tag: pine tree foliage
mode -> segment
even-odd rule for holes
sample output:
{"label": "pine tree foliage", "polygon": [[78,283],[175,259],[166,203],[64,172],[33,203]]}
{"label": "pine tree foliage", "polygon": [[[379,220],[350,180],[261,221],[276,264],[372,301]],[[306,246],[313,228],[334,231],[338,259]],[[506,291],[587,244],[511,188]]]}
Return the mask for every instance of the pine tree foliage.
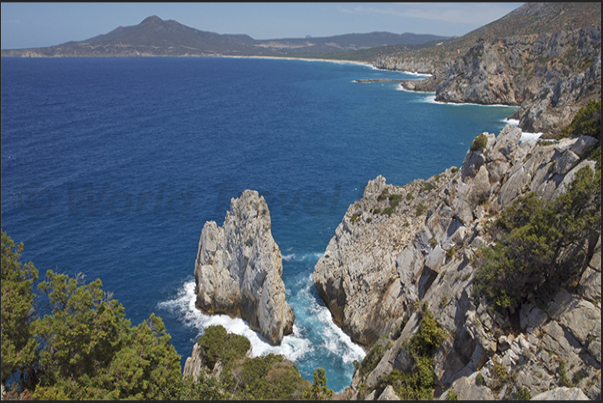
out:
{"label": "pine tree foliage", "polygon": [[526,300],[536,296],[550,295],[560,287],[578,279],[582,273],[586,259],[600,231],[601,223],[601,169],[594,171],[587,166],[578,171],[566,191],[553,202],[549,202],[539,199],[533,192],[519,198],[501,214],[492,227],[491,232],[498,240],[494,246],[489,246],[480,250],[476,259],[478,268],[475,277],[474,297],[482,297],[502,309],[516,309]]}
{"label": "pine tree foliage", "polygon": [[37,346],[36,340],[31,336],[30,325],[33,315],[34,301],[34,296],[32,292],[33,282],[38,278],[38,272],[32,262],[22,264],[19,260],[24,247],[22,243],[16,246],[13,241],[3,230],[1,236],[1,246],[2,252],[1,263],[1,380],[3,385],[12,377],[18,375],[18,382],[21,389],[28,387],[28,380],[27,371],[32,368]]}

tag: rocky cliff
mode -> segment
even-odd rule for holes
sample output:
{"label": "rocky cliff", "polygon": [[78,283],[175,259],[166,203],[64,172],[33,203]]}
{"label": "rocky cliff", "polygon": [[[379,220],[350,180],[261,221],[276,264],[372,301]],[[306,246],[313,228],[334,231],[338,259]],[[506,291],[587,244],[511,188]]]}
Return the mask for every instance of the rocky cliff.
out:
{"label": "rocky cliff", "polygon": [[222,227],[211,221],[207,222],[202,229],[195,266],[195,274],[197,301],[197,307],[209,314],[221,313],[243,318],[248,321],[251,328],[259,331],[271,344],[280,344],[284,335],[291,334],[295,317],[293,310],[285,301],[285,288],[282,278],[282,259],[280,251],[272,236],[270,214],[266,202],[256,191],[245,190],[238,199],[233,198]]}
{"label": "rocky cliff", "polygon": [[[361,199],[350,206],[314,271],[315,286],[333,314],[335,322],[351,335],[352,339],[367,346],[380,345],[382,354],[370,372],[356,371],[351,386],[343,393],[344,398],[398,398],[391,386],[385,387],[383,381],[393,370],[404,371],[413,369],[408,353],[408,339],[417,332],[419,324],[419,305],[425,305],[448,336],[434,354],[435,397],[444,399],[452,393],[463,399],[498,399],[529,395],[540,398],[552,398],[546,392],[565,397],[600,399],[601,379],[601,344],[600,231],[597,242],[589,245],[581,279],[574,288],[562,288],[543,303],[532,300],[508,316],[487,307],[472,297],[475,266],[473,258],[479,248],[491,243],[486,230],[504,208],[510,206],[517,197],[532,191],[545,200],[553,200],[564,191],[578,170],[587,165],[594,169],[595,162],[584,158],[586,151],[598,140],[583,136],[548,144],[520,140],[521,129],[509,125],[498,135],[483,133],[483,145],[468,151],[460,169],[452,168],[425,181],[417,180],[402,187],[389,185],[383,176],[369,182]],[[503,371],[507,381],[502,382],[500,377]]]}
{"label": "rocky cliff", "polygon": [[374,67],[433,74],[423,81],[407,81],[402,84],[405,89],[436,92],[436,101],[461,103],[500,104],[522,106],[514,116],[519,120],[519,127],[528,132],[546,132],[551,139],[557,135],[560,128],[568,124],[575,113],[591,99],[601,99],[601,26],[597,25],[581,29],[517,36],[487,41],[480,40],[466,51],[454,56],[427,58],[391,56],[375,60]]}

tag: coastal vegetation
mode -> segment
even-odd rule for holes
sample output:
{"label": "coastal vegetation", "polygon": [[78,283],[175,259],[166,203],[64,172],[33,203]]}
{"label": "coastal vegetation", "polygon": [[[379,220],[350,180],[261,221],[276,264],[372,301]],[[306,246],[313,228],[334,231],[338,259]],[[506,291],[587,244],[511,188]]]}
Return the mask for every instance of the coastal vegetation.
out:
{"label": "coastal vegetation", "polygon": [[[573,284],[581,276],[588,249],[595,241],[601,226],[601,173],[599,152],[595,172],[587,166],[579,170],[565,192],[551,202],[541,199],[533,192],[518,198],[498,216],[489,230],[496,243],[478,250],[474,294],[478,298],[483,297],[499,308],[513,310],[530,298],[550,296],[561,286]],[[600,101],[590,103],[578,112],[570,125],[563,130],[565,134],[583,133],[597,138],[600,134]],[[593,150],[600,149],[600,140]]]}
{"label": "coastal vegetation", "polygon": [[171,343],[161,319],[153,314],[139,325],[132,327],[121,304],[103,291],[100,279],[84,285],[82,275],[75,278],[49,270],[37,287],[41,294],[33,293],[33,283],[38,275],[33,263],[22,264],[19,260],[24,244],[15,245],[11,238],[2,230],[2,385],[8,384],[14,393],[21,393],[21,397],[30,395],[36,399],[99,399],[106,398],[163,399],[169,397],[169,386],[180,378],[180,358]]}
{"label": "coastal vegetation", "polygon": [[601,101],[591,100],[585,107],[581,108],[575,116],[570,124],[562,130],[562,134],[559,138],[563,138],[572,135],[586,135],[599,138],[601,126]]}
{"label": "coastal vegetation", "polygon": [[[416,333],[408,340],[404,340],[402,348],[407,350],[412,360],[411,368],[404,370],[395,369],[380,379],[376,388],[381,393],[388,385],[392,387],[399,398],[403,400],[431,400],[433,396],[433,390],[435,377],[434,373],[433,356],[436,350],[442,343],[446,337],[446,332],[436,321],[432,313],[424,303],[418,311],[420,321]],[[361,375],[366,374],[365,361],[370,362],[370,367],[377,366],[376,360],[379,355],[379,361],[385,352],[381,347],[376,353],[367,355],[360,366]]]}
{"label": "coastal vegetation", "polygon": [[[229,333],[221,326],[208,327],[198,341],[206,368],[197,380],[182,376],[180,358],[172,344],[161,318],[153,314],[137,326],[133,326],[126,316],[124,307],[107,292],[103,291],[101,279],[86,283],[81,274],[73,277],[48,270],[44,279],[37,284],[37,294],[34,286],[39,274],[32,262],[21,263],[23,244],[17,244],[2,230],[2,386],[7,388],[7,399],[77,400],[102,399],[169,400],[260,399],[316,399],[329,398],[333,392],[327,388],[325,371],[319,367],[314,374],[314,384],[301,377],[295,364],[275,354],[252,358],[246,356],[251,346],[248,338]],[[220,376],[210,373],[218,367],[222,368]]]}
{"label": "coastal vegetation", "polygon": [[485,148],[487,144],[487,137],[482,133],[481,133],[473,140],[471,145],[470,147],[470,151],[483,151]]}

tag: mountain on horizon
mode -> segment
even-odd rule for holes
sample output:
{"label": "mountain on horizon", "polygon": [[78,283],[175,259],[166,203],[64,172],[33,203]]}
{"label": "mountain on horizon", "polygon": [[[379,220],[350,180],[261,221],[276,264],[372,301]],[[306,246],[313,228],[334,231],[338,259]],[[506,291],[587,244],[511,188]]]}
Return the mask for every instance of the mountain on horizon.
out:
{"label": "mountain on horizon", "polygon": [[409,33],[397,34],[386,32],[374,32],[362,34],[355,33],[328,37],[315,37],[260,40],[256,40],[245,34],[222,34],[198,30],[184,25],[174,20],[164,20],[154,15],[144,19],[139,25],[119,27],[106,34],[99,35],[83,41],[72,41],[55,46],[35,48],[2,50],[2,56],[57,57],[141,56],[210,56],[214,55],[265,56],[319,56],[334,52],[349,51],[389,45],[418,45],[448,38],[435,35],[421,35]]}
{"label": "mountain on horizon", "polygon": [[601,24],[601,2],[528,2],[497,20],[476,29],[458,38],[450,38],[443,41],[443,46],[420,49],[403,49],[399,51],[395,46],[382,48],[380,56],[387,55],[397,57],[434,57],[444,59],[464,53],[472,46],[481,40],[490,41],[508,37],[557,32],[555,31],[579,29]]}

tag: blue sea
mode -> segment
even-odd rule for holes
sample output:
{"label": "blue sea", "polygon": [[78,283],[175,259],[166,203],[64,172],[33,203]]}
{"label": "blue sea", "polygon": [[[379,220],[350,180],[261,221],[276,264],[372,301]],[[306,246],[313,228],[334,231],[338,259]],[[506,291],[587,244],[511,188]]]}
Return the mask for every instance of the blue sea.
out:
{"label": "blue sea", "polygon": [[[366,65],[318,61],[207,57],[203,58],[70,58],[43,59],[1,58],[1,228],[18,243],[24,242],[23,261],[32,261],[42,275],[48,269],[72,275],[82,272],[88,282],[98,278],[124,307],[134,326],[154,313],[162,317],[183,365],[197,339],[208,325],[222,324],[230,331],[249,336],[255,356],[271,352],[282,354],[296,363],[302,375],[310,381],[317,367],[325,368],[329,387],[338,393],[349,385],[354,371],[353,360],[361,361],[366,353],[333,323],[330,314],[314,289],[312,272],[349,205],[360,198],[368,181],[382,174],[390,184],[402,186],[418,178],[425,179],[451,166],[460,166],[472,139],[483,131],[498,133],[516,109],[502,106],[454,105],[435,103],[433,93],[413,93],[401,90],[398,82],[356,83],[355,79],[422,79],[418,75],[378,70]],[[286,336],[281,346],[271,346],[239,319],[204,315],[194,307],[194,264],[203,223],[212,220],[222,225],[231,197],[238,197],[244,189],[255,189],[266,198],[271,214],[273,236],[283,254],[283,275],[287,299],[297,315],[293,335]]]}

